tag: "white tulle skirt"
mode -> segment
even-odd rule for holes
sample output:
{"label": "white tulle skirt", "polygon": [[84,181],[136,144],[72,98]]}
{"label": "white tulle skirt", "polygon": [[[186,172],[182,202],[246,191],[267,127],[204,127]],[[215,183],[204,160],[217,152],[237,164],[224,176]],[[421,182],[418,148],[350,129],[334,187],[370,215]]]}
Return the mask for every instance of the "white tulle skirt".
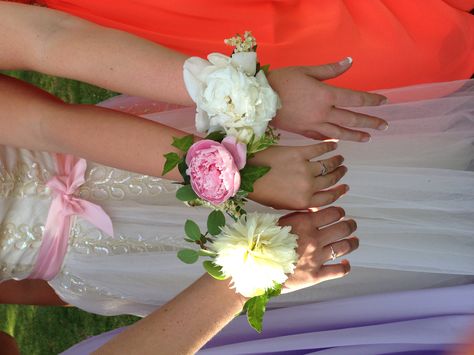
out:
{"label": "white tulle skirt", "polygon": [[[336,202],[358,223],[359,249],[348,257],[354,267],[347,277],[274,299],[272,306],[283,306],[374,293],[474,283],[474,80],[418,86],[382,91],[389,99],[389,104],[357,110],[384,118],[391,124],[386,132],[374,132],[370,144],[339,142],[339,153],[344,155],[349,171],[343,182],[351,186],[349,193]],[[146,196],[136,193],[134,198],[119,198],[104,202],[104,208],[111,216],[119,236],[112,240],[94,232],[76,232],[61,274],[50,283],[64,300],[89,311],[102,314],[147,314],[186,287],[203,272],[200,264],[191,266],[183,264],[176,258],[176,252],[182,245],[184,219],[192,218],[204,224],[208,211],[184,206],[174,199],[175,186],[163,179],[154,179],[151,183],[129,185],[127,197],[133,195],[134,191],[146,188],[149,192]],[[165,105],[134,97],[120,96],[104,102],[102,106],[129,112],[191,132],[194,125],[194,109]],[[283,131],[281,144],[292,145],[311,144],[310,140]],[[270,210],[253,203],[250,209]],[[104,168],[97,166],[97,175]],[[122,182],[131,180],[124,175]],[[116,193],[122,195],[118,187]]]}

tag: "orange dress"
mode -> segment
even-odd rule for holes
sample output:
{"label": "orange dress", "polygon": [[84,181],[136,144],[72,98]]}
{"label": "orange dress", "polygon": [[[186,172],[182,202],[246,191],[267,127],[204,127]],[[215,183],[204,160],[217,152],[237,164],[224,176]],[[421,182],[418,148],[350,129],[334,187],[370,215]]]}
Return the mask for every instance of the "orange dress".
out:
{"label": "orange dress", "polygon": [[474,72],[474,16],[468,12],[474,7],[474,0],[254,0],[99,0],[42,0],[43,5],[79,16],[102,25],[127,31],[190,55],[204,56],[213,51],[228,53],[230,48],[224,45],[223,40],[245,30],[251,30],[257,39],[260,62],[275,68],[291,65],[315,65],[337,61],[346,56],[352,56],[355,62],[349,72],[331,81],[334,85],[364,90],[403,86],[417,83],[446,81],[469,78]]}

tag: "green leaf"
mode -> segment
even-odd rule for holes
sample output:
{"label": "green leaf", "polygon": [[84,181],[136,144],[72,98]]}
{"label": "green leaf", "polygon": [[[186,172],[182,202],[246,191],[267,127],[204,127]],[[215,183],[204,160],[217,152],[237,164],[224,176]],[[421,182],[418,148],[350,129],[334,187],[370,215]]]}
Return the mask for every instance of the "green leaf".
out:
{"label": "green leaf", "polygon": [[188,136],[178,137],[173,137],[173,141],[172,146],[173,146],[179,149],[184,152],[187,152],[194,142],[194,136],[192,135],[186,135]]}
{"label": "green leaf", "polygon": [[247,318],[248,322],[256,331],[260,333],[263,327],[263,316],[266,309],[266,305],[268,301],[268,298],[266,294],[254,297],[250,299],[245,303],[244,307],[247,311]]}
{"label": "green leaf", "polygon": [[270,289],[267,290],[266,293],[268,297],[269,298],[276,297],[280,295],[281,294],[282,286],[281,284],[278,284],[276,282],[274,288]]}
{"label": "green leaf", "polygon": [[183,262],[187,264],[191,264],[195,263],[198,259],[199,258],[199,254],[198,251],[191,249],[183,249],[179,251],[178,251],[177,255],[179,259]]}
{"label": "green leaf", "polygon": [[181,201],[190,201],[198,198],[198,197],[191,187],[191,185],[185,185],[178,190],[177,189],[176,195],[177,199],[178,199]]}
{"label": "green leaf", "polygon": [[222,273],[221,268],[213,263],[212,261],[208,260],[207,260],[203,262],[203,266],[206,271],[214,278],[218,280],[225,280],[226,278]]}
{"label": "green leaf", "polygon": [[205,138],[206,139],[207,139],[220,142],[224,139],[226,135],[224,132],[220,131],[216,131],[208,134]]}
{"label": "green leaf", "polygon": [[267,64],[262,66],[261,65],[260,70],[262,70],[267,76],[269,71],[270,65],[271,64]]}
{"label": "green leaf", "polygon": [[199,227],[194,221],[190,220],[186,220],[185,225],[185,234],[191,239],[195,241],[197,241],[201,239],[201,233]]}
{"label": "green leaf", "polygon": [[247,165],[240,171],[241,177],[241,182],[240,189],[241,189],[247,192],[253,192],[253,186],[256,181],[270,171],[270,167],[259,166],[255,166]]}
{"label": "green leaf", "polygon": [[200,248],[199,254],[200,256],[204,256],[215,257],[217,254],[214,252],[209,250],[201,249]]}
{"label": "green leaf", "polygon": [[220,233],[221,227],[225,225],[225,217],[224,215],[221,211],[217,210],[213,210],[209,215],[207,221],[207,226],[208,232],[212,235],[216,236]]}
{"label": "green leaf", "polygon": [[177,153],[172,152],[164,155],[164,156],[166,159],[164,167],[162,173],[162,175],[164,175],[170,171],[175,168],[175,166],[179,163],[181,159]]}
{"label": "green leaf", "polygon": [[186,173],[186,171],[188,167],[186,163],[184,156],[183,159],[180,161],[178,165],[178,169],[183,179],[185,185],[191,184],[190,183],[190,178]]}

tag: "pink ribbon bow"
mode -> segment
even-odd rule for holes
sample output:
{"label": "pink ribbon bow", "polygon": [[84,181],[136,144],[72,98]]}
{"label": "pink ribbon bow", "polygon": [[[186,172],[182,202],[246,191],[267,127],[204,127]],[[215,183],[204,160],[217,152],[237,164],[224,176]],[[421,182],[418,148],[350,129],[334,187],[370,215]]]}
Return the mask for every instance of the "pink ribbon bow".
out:
{"label": "pink ribbon bow", "polygon": [[86,220],[107,234],[113,237],[113,228],[111,219],[101,207],[88,201],[79,198],[73,195],[77,188],[82,185],[85,181],[84,177],[87,165],[86,161],[83,159],[76,160],[72,155],[57,154],[58,174],[49,180],[46,185],[51,188],[54,197],[49,210],[45,226],[42,243],[40,247],[38,257],[32,272],[29,276],[30,279],[36,279],[51,280],[59,273],[67,251],[71,220],[71,216],[79,216]]}

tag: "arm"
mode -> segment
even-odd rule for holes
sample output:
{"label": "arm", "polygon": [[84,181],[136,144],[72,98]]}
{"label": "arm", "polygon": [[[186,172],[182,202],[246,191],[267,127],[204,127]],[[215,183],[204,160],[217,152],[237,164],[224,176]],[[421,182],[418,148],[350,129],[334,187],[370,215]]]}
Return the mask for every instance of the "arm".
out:
{"label": "arm", "polygon": [[26,279],[21,281],[12,280],[8,280],[0,283],[0,304],[20,304],[33,305],[56,306],[63,306],[67,304],[59,298],[55,292],[45,280],[39,280]]}
{"label": "arm", "polygon": [[[0,2],[0,66],[4,69],[27,69],[88,82],[111,90],[175,104],[192,105],[192,101],[186,91],[182,77],[182,67],[187,56],[121,31],[105,28],[54,10],[10,3]],[[291,67],[270,71],[268,80],[281,97],[283,106],[273,123],[276,127],[317,139],[329,137],[358,141],[368,141],[370,135],[359,130],[364,128],[385,129],[388,123],[379,118],[353,112],[340,107],[378,105],[386,98],[380,95],[343,89],[324,84],[322,81],[341,75],[351,67],[352,62],[347,59],[338,63],[319,66]]]}
{"label": "arm", "polygon": [[[136,354],[155,354],[159,348],[161,354],[192,354],[196,352],[229,322],[242,308],[245,299],[228,288],[228,281],[217,281],[206,274],[174,299],[147,317],[114,338],[94,354],[115,354],[119,353]],[[359,247],[357,237],[349,237],[356,228],[355,222],[350,220],[342,222],[334,223],[344,216],[344,210],[332,207],[313,213],[296,213],[285,216],[280,220],[280,224],[292,226],[292,232],[298,234],[298,253],[300,257],[295,271],[285,283],[286,293],[317,284],[321,282],[345,276],[350,270],[350,264],[345,260],[338,264],[324,265],[331,257],[329,245],[333,247],[338,256],[346,255]]]}
{"label": "arm", "polygon": [[0,68],[5,69],[25,69],[78,80],[119,92],[166,102],[192,106],[193,102],[186,92],[182,78],[182,67],[187,56],[127,33],[99,26],[84,20],[54,10],[0,1]]}
{"label": "arm", "polygon": [[231,290],[226,281],[218,281],[206,274],[175,298],[156,311],[151,315],[140,321],[112,340],[99,350],[96,354],[116,354],[126,349],[128,354],[156,354],[158,348],[160,354],[193,354],[235,317],[241,310],[245,302],[245,298]]}
{"label": "arm", "polygon": [[[187,133],[131,115],[90,105],[78,105],[66,104],[54,97],[32,86],[18,80],[0,75],[0,108],[0,144],[25,148],[33,150],[66,153],[118,168],[154,176],[160,176],[164,165],[164,154],[170,151],[180,152],[171,146],[173,136],[182,136]],[[175,169],[166,176],[175,180],[180,180],[179,172]]]}
{"label": "arm", "polygon": [[[171,146],[172,137],[178,137],[188,134],[179,130],[125,113],[90,105],[66,104],[54,97],[32,86],[18,80],[0,75],[0,144],[26,148],[31,150],[67,153],[106,165],[126,170],[154,176],[161,176],[165,160],[163,155],[171,151],[181,154],[183,153]],[[327,169],[328,175],[321,176],[321,163],[309,161],[336,148],[335,143],[322,143],[302,147],[289,147],[275,146],[259,153],[248,163],[271,167],[271,171],[256,183],[255,192],[249,197],[260,203],[282,209],[303,209],[332,203],[348,190],[346,185],[329,188],[343,177],[347,169],[341,165],[343,160],[340,155],[322,161]],[[177,169],[173,169],[166,177],[180,182],[181,176]]]}

